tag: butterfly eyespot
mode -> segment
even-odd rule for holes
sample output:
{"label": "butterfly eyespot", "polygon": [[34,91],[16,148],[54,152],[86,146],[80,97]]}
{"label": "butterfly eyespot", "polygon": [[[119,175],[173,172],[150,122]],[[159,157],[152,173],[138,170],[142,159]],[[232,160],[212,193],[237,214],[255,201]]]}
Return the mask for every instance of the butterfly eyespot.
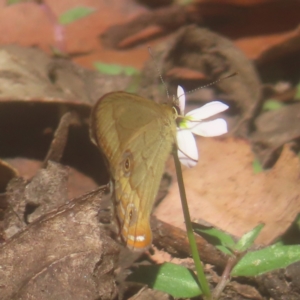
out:
{"label": "butterfly eyespot", "polygon": [[125,171],[129,172],[130,168],[130,161],[128,157],[125,161],[124,165]]}
{"label": "butterfly eyespot", "polygon": [[126,150],[123,155],[123,160],[122,162],[124,174],[126,177],[130,176],[133,165],[133,158],[131,153],[130,150]]}

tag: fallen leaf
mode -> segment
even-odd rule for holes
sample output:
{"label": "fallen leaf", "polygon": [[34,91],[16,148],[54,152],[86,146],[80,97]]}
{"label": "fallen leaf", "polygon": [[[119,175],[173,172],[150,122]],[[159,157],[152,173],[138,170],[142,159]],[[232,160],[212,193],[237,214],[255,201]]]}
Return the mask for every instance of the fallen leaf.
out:
{"label": "fallen leaf", "polygon": [[[205,139],[197,139],[200,152],[200,159],[197,166],[191,169],[184,169],[183,174],[190,212],[192,220],[202,219],[235,236],[240,237],[260,223],[266,223],[264,228],[255,243],[268,245],[286,231],[297,216],[300,209],[299,158],[286,146],[274,167],[270,170],[255,174],[252,168],[254,157],[248,143],[242,140],[234,139]],[[169,194],[155,211],[155,215],[162,220],[181,228],[185,228],[178,188],[175,183],[170,190]]]}
{"label": "fallen leaf", "polygon": [[88,194],[66,204],[39,219],[28,226],[21,232],[10,239],[0,247],[0,284],[2,300],[21,299],[28,299],[29,293],[33,299],[49,299],[49,295],[54,299],[112,299],[116,294],[116,286],[113,272],[119,251],[117,244],[106,235],[105,231],[100,228],[97,216],[104,190],[99,191],[101,192]]}

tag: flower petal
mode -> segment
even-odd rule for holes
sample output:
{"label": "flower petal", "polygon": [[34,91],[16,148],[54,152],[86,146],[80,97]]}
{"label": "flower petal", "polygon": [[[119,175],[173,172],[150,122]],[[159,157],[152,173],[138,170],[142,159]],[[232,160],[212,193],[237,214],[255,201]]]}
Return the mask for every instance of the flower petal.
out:
{"label": "flower petal", "polygon": [[200,122],[190,129],[194,134],[200,135],[204,137],[211,137],[218,136],[224,134],[228,132],[226,120],[219,118],[214,120],[205,122]]}
{"label": "flower petal", "polygon": [[178,102],[180,103],[178,103],[180,111],[180,114],[183,115],[184,115],[185,103],[185,93],[182,87],[180,86],[178,86],[177,89],[177,94]]}
{"label": "flower petal", "polygon": [[185,115],[193,118],[191,119],[194,120],[200,121],[204,119],[208,118],[223,111],[224,111],[229,108],[229,106],[219,101],[213,101],[201,107],[191,111]]}
{"label": "flower petal", "polygon": [[178,129],[177,131],[177,135],[178,155],[179,159],[182,164],[190,168],[195,166],[197,164],[198,160],[198,150],[197,148],[195,139],[192,133],[188,130],[182,130]]}

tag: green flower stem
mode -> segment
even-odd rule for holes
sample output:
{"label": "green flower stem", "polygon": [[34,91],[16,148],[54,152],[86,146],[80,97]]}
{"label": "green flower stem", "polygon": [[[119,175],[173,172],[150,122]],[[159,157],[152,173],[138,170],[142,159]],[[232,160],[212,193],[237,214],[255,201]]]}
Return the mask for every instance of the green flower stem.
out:
{"label": "green flower stem", "polygon": [[177,150],[177,146],[173,146],[173,156],[175,164],[180,194],[181,200],[184,216],[188,238],[191,249],[192,255],[195,265],[199,282],[202,290],[207,299],[211,299],[211,294],[207,280],[205,276],[199,254],[194,235],[191,222],[190,215],[188,207],[184,185],[182,173],[181,164],[178,157]]}

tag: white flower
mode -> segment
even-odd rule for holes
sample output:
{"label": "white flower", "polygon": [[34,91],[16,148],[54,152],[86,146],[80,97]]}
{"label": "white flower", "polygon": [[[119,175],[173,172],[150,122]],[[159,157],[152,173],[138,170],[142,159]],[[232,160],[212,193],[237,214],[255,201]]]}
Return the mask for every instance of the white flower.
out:
{"label": "white flower", "polygon": [[200,135],[206,137],[212,137],[221,135],[227,133],[227,124],[225,120],[221,118],[218,118],[211,121],[202,121],[208,118],[226,110],[229,106],[219,101],[213,101],[184,115],[185,103],[185,94],[182,87],[178,85],[177,94],[180,111],[180,119],[179,126],[177,129],[177,134],[178,156],[182,164],[188,167],[192,167],[196,165],[198,161],[198,151],[195,139],[193,135],[194,134]]}

